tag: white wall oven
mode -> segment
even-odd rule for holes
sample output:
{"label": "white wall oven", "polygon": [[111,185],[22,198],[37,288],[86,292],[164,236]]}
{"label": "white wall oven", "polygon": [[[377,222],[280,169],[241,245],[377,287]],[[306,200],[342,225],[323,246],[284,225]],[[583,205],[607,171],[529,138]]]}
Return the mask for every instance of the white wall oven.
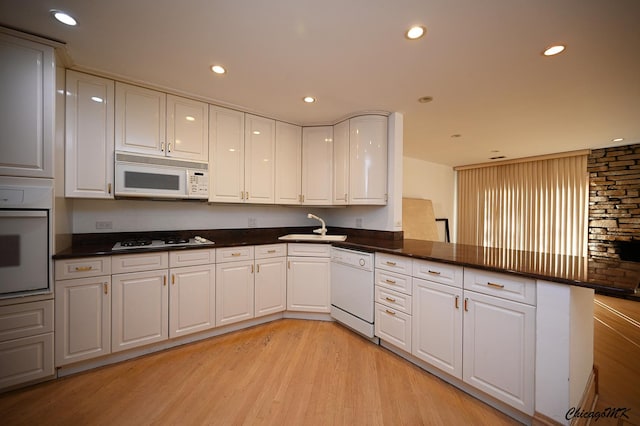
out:
{"label": "white wall oven", "polygon": [[52,277],[52,222],[53,182],[48,179],[5,177],[0,177],[0,298],[6,298],[50,292]]}

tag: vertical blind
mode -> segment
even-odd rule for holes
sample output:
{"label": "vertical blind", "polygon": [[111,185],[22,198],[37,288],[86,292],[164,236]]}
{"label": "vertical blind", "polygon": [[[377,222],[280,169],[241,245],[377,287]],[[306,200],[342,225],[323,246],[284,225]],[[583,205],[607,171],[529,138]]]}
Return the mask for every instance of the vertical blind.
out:
{"label": "vertical blind", "polygon": [[563,255],[586,256],[587,251],[588,185],[587,154],[557,157],[506,164],[457,169],[458,243]]}

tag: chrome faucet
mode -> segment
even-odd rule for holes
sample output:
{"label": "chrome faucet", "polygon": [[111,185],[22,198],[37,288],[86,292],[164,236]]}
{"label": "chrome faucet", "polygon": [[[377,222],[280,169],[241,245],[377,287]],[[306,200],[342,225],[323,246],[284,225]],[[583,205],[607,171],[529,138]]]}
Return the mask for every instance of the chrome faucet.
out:
{"label": "chrome faucet", "polygon": [[314,233],[318,233],[323,236],[326,235],[327,230],[326,227],[325,221],[319,217],[310,213],[308,213],[307,217],[311,219],[315,219],[321,222],[322,227],[317,229],[313,230]]}

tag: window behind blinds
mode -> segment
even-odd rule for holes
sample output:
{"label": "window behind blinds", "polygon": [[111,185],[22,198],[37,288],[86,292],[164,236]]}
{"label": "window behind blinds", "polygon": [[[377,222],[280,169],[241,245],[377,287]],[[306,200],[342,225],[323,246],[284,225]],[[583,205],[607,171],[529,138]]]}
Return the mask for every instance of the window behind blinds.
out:
{"label": "window behind blinds", "polygon": [[549,158],[496,165],[482,166],[457,169],[458,243],[565,255],[586,256],[587,250],[588,187],[587,154],[580,154],[554,158]]}

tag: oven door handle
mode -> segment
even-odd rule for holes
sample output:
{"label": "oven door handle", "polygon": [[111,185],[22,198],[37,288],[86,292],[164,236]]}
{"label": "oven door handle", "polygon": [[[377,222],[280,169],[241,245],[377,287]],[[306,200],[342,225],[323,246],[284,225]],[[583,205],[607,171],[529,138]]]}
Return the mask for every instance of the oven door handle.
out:
{"label": "oven door handle", "polygon": [[16,211],[0,210],[0,217],[6,218],[11,217],[21,218],[26,217],[47,217],[47,211],[28,211],[20,210]]}

